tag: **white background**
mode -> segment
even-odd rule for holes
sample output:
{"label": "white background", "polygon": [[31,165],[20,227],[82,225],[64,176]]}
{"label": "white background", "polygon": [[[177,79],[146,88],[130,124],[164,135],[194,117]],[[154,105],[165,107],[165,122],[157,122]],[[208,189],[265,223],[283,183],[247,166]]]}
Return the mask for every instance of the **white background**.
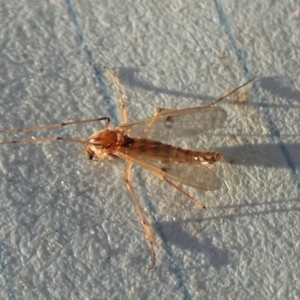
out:
{"label": "white background", "polygon": [[[113,67],[123,85],[127,85],[129,118],[133,120],[152,115],[157,107],[192,107],[207,103],[255,75],[258,79],[236,97],[242,104],[227,100],[220,104],[229,114],[224,127],[206,137],[206,143],[201,143],[200,137],[182,141],[180,146],[221,151],[232,163],[224,162],[216,169],[223,183],[221,190],[210,192],[186,188],[189,193],[206,203],[208,210],[202,211],[171,187],[136,167],[133,181],[141,204],[154,229],[157,248],[157,268],[149,272],[150,251],[123,180],[123,161],[109,160],[102,163],[89,162],[80,152],[80,146],[61,143],[0,146],[0,276],[0,299],[295,299],[299,298],[300,256],[299,178],[300,150],[299,126],[300,118],[300,54],[300,14],[298,1],[146,1],[86,0],[18,1],[1,2],[0,15],[0,75],[0,128],[21,128],[76,119],[110,116],[115,126],[121,121],[116,93],[103,66]],[[48,134],[84,138],[102,128],[102,123],[37,133],[43,137]],[[31,137],[32,135],[1,135],[1,140]]]}

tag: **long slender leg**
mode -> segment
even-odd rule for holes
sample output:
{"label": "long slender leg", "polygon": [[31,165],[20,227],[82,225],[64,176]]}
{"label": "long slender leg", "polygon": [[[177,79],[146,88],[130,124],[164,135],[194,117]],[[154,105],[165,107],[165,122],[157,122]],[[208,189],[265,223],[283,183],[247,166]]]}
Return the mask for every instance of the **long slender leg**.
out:
{"label": "long slender leg", "polygon": [[59,128],[62,127],[72,125],[84,124],[85,123],[98,122],[104,120],[106,121],[106,127],[108,126],[110,122],[110,118],[108,117],[100,117],[102,118],[87,119],[85,120],[69,121],[53,124],[41,126],[32,127],[26,128],[8,129],[0,130],[0,133],[7,134],[26,133],[36,131],[46,130]]}
{"label": "long slender leg", "polygon": [[[249,80],[245,82],[239,86],[232,90],[226,94],[220,97],[205,105],[201,106],[202,107],[209,107],[214,105],[222,101],[226,98],[230,96],[235,93],[242,88],[247,85],[255,79],[255,77],[254,77]],[[164,108],[158,108],[156,112],[153,117],[154,118],[158,116],[162,113],[170,112],[174,111],[174,109]]]}
{"label": "long slender leg", "polygon": [[[131,162],[127,162],[125,170],[125,182],[128,189],[131,195],[133,203],[137,212],[144,231],[145,236],[148,241],[149,245],[152,255],[152,261],[150,266],[148,270],[149,270],[155,267],[156,257],[156,249],[154,241],[153,231],[152,228],[144,214],[140,205],[137,199],[135,192],[131,183],[131,170],[132,164]],[[118,79],[111,69],[106,68],[116,88],[118,94],[118,98],[120,105],[122,123],[127,123],[127,109],[124,100],[126,97],[123,92],[123,88]]]}
{"label": "long slender leg", "polygon": [[127,123],[127,109],[124,101],[126,97],[125,93],[123,91],[124,89],[119,81],[119,80],[112,70],[110,68],[106,67],[106,69],[108,72],[117,91],[118,95],[118,101],[119,99],[121,113],[122,123]]}
{"label": "long slender leg", "polygon": [[83,140],[67,138],[55,136],[51,137],[39,138],[28,139],[24,139],[14,140],[10,141],[0,142],[0,145],[20,144],[33,143],[45,143],[50,142],[61,141],[73,143],[82,144],[86,145],[87,143],[87,141]]}
{"label": "long slender leg", "polygon": [[184,195],[190,199],[188,200],[190,200],[195,203],[199,206],[200,206],[201,209],[205,209],[206,208],[205,204],[204,204],[197,199],[193,197],[186,192],[178,186],[166,178],[164,177],[165,178],[161,178],[176,189]]}
{"label": "long slender leg", "polygon": [[174,111],[174,109],[162,108],[158,108],[154,114],[151,120],[151,122],[149,122],[145,128],[143,135],[143,138],[146,138],[148,133],[157,120],[157,118],[162,114],[160,113],[166,112],[170,112]]}
{"label": "long slender leg", "polygon": [[209,107],[216,104],[220,102],[226,98],[230,96],[251,82],[256,78],[254,77],[249,80],[243,83],[243,84],[232,90],[226,94],[207,104],[202,107]]}
{"label": "long slender leg", "polygon": [[152,269],[155,265],[156,257],[156,249],[154,241],[153,231],[152,228],[144,214],[140,205],[138,201],[132,185],[131,182],[131,170],[132,164],[133,163],[129,162],[126,164],[125,173],[125,182],[128,189],[131,195],[135,208],[137,212],[144,231],[145,235],[147,239],[151,250],[152,256],[152,261],[150,266],[148,270]]}
{"label": "long slender leg", "polygon": [[[148,133],[157,120],[160,115],[170,113],[176,111],[176,109],[164,108],[158,108],[154,114],[151,121],[147,126],[144,131],[143,138],[146,138]],[[248,84],[256,78],[254,76],[253,78],[247,81],[241,85],[231,91],[225,95],[218,98],[207,104],[202,106],[203,108],[212,106],[220,102],[226,98],[230,96],[236,92],[240,89]],[[166,120],[168,116],[166,114]]]}
{"label": "long slender leg", "polygon": [[[93,122],[98,122],[104,120],[106,121],[105,128],[106,129],[110,128],[109,127],[110,121],[109,117],[105,117],[101,118],[98,118],[82,120],[72,121],[63,122],[54,124],[47,125],[20,129],[12,129],[0,130],[1,135],[2,134],[8,134],[27,133],[35,131],[54,129],[70,125],[75,125]],[[59,140],[61,140],[67,142],[71,142],[75,143],[86,144],[86,141],[81,140],[77,139],[72,139],[54,136],[51,137],[38,138],[34,138],[20,139],[15,140],[0,142],[0,145],[18,144],[33,143],[40,143],[53,142]]]}

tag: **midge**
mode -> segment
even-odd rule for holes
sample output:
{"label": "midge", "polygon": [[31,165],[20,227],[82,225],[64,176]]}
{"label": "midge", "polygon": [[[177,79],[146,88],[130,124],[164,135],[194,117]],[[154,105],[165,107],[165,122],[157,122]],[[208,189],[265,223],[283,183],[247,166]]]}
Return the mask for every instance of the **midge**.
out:
{"label": "midge", "polygon": [[152,228],[142,210],[131,183],[131,165],[136,164],[148,170],[172,186],[202,208],[206,206],[178,186],[179,183],[206,190],[215,190],[220,188],[221,182],[208,166],[220,160],[223,156],[216,152],[203,152],[184,149],[162,143],[158,140],[165,138],[180,137],[184,139],[193,132],[199,133],[214,129],[223,124],[227,116],[225,110],[213,106],[249,83],[255,78],[249,80],[227,94],[204,106],[182,109],[159,109],[152,117],[132,122],[127,122],[127,111],[124,102],[125,97],[118,79],[111,70],[107,69],[117,90],[120,104],[123,124],[113,129],[110,128],[110,119],[106,117],[79,121],[71,121],[38,127],[20,129],[0,130],[0,133],[23,133],[58,128],[64,126],[92,122],[105,121],[104,129],[93,134],[86,140],[74,139],[62,137],[50,137],[0,142],[0,145],[53,142],[58,140],[81,144],[85,147],[84,151],[90,159],[97,161],[103,160],[108,156],[116,156],[126,161],[125,174],[125,181],[141,223],[152,254],[151,269],[155,266],[156,250]]}

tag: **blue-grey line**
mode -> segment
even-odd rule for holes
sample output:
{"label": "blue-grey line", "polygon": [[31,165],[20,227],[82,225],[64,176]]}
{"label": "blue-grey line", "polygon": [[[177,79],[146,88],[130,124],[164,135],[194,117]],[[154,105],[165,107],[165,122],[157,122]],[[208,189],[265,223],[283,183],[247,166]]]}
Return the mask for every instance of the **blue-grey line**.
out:
{"label": "blue-grey line", "polygon": [[93,53],[86,43],[84,34],[77,17],[74,7],[71,2],[71,0],[65,0],[69,15],[71,21],[75,26],[80,45],[83,49],[86,55],[89,64],[92,66],[95,76],[96,85],[99,93],[103,98],[108,108],[109,117],[115,122],[119,121],[118,119],[118,115],[116,112],[115,106],[112,106],[112,100],[108,93],[104,78],[104,72],[99,68],[97,66]]}
{"label": "blue-grey line", "polygon": [[[103,98],[109,107],[111,107],[111,99],[109,96],[103,77],[103,73],[97,68],[95,60],[92,52],[89,48],[85,43],[85,39],[84,34],[79,24],[75,10],[70,0],[66,0],[66,3],[71,21],[74,23],[80,43],[88,59],[89,64],[92,66],[96,76],[97,81],[97,85],[99,89],[99,93],[103,96]],[[183,277],[183,273],[176,263],[174,257],[171,247],[168,242],[166,237],[163,232],[162,227],[157,221],[155,226],[158,231],[159,235],[160,235],[165,246],[166,251],[170,259],[171,264],[171,268],[175,275],[178,281],[179,288],[183,293],[183,300],[190,300],[191,298]],[[155,208],[149,200],[148,205],[150,208],[151,214],[155,216]],[[115,116],[115,110],[111,111],[111,116]]]}
{"label": "blue-grey line", "polygon": [[13,286],[10,280],[9,279],[8,275],[6,271],[6,266],[5,262],[3,258],[2,252],[2,248],[0,244],[0,262],[2,277],[6,287],[8,298],[8,299],[12,300],[16,300],[17,299],[16,296]]}
{"label": "blue-grey line", "polygon": [[[270,130],[272,135],[274,139],[277,143],[290,169],[297,186],[300,190],[300,177],[297,171],[296,165],[288,149],[283,141],[281,137],[280,131],[273,119],[269,108],[266,102],[262,96],[256,84],[254,82],[254,91],[255,95],[258,100],[258,105],[263,111],[269,124]],[[230,23],[223,9],[221,4],[217,0],[213,0],[215,4],[217,12],[219,16],[220,22],[234,49],[239,62],[242,67],[244,71],[245,76],[250,79],[253,76],[250,70],[248,69],[244,53],[235,41]]]}

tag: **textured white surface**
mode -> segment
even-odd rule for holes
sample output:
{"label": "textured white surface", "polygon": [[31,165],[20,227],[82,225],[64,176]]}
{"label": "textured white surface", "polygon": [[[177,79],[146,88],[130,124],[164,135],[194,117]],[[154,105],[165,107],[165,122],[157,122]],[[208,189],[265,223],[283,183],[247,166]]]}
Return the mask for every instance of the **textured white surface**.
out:
{"label": "textured white surface", "polygon": [[[157,107],[185,107],[201,105],[240,84],[253,75],[259,76],[256,85],[239,97],[248,99],[244,105],[233,105],[228,100],[221,104],[229,116],[225,127],[218,131],[209,142],[236,163],[219,166],[224,183],[219,191],[206,193],[193,189],[186,189],[207,204],[208,210],[201,211],[186,199],[148,173],[137,170],[134,183],[141,203],[154,228],[158,250],[157,269],[147,273],[150,256],[149,249],[123,180],[123,162],[111,160],[99,164],[89,161],[77,153],[78,147],[61,143],[38,145],[14,145],[0,147],[0,271],[0,299],[299,299],[300,255],[299,179],[300,149],[299,127],[300,121],[300,82],[299,77],[300,18],[298,1],[114,1],[58,1],[12,1],[1,3],[0,108],[0,128],[22,127],[45,123],[110,115],[115,126],[120,120],[115,92],[102,66],[115,67],[121,81],[130,87],[128,102],[130,120],[150,116]],[[101,123],[50,132],[54,135],[87,136],[101,127]],[[195,140],[193,146],[200,148],[204,147]],[[16,138],[1,135],[0,139]]]}

